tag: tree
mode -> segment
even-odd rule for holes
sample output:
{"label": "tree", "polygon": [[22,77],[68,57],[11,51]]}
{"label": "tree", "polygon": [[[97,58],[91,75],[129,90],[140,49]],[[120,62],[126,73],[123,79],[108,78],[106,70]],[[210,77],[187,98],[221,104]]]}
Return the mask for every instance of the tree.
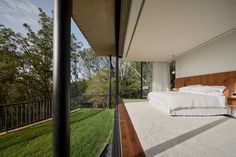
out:
{"label": "tree", "polygon": [[79,74],[80,72],[78,67],[80,62],[80,53],[82,53],[83,52],[82,47],[82,43],[77,41],[77,40],[74,34],[72,34],[71,37],[71,42],[72,40],[71,45],[71,81],[76,84],[75,82],[79,79]]}
{"label": "tree", "polygon": [[16,81],[15,80],[15,76],[16,70],[17,65],[15,61],[15,57],[11,52],[10,50],[2,48],[0,51],[1,55],[0,56],[0,99],[3,103],[4,102],[8,99],[10,100],[11,98],[11,94],[9,90],[10,89],[12,89],[12,82]]}
{"label": "tree", "polygon": [[[126,62],[120,61],[119,64],[119,85],[120,89],[119,91],[119,95],[124,98],[138,98],[140,95],[140,76],[141,78],[140,69],[140,63],[138,62]],[[86,90],[86,94],[108,94],[109,82],[109,61],[107,57],[103,57],[103,61],[102,63],[106,66],[100,67],[100,68],[87,83],[88,86]],[[112,82],[112,95],[116,94],[115,93],[115,69],[113,69],[112,74],[113,75]],[[143,81],[148,85],[149,85],[149,81],[143,78]],[[93,101],[94,103],[99,100],[93,98]],[[112,61],[113,66],[114,65],[114,61]],[[150,73],[150,70],[146,71]]]}
{"label": "tree", "polygon": [[[1,100],[12,101],[23,101],[39,99],[51,99],[52,93],[52,75],[53,67],[52,63],[53,55],[53,18],[49,16],[39,7],[39,19],[38,21],[40,28],[37,32],[33,31],[29,24],[23,24],[23,26],[26,30],[28,34],[24,35],[17,33],[8,28],[0,24],[0,53],[1,51],[0,69],[1,73],[0,74],[0,94]],[[71,38],[72,40],[71,44],[72,50],[72,66],[74,70],[77,65],[78,54],[81,49],[81,43],[77,41],[73,34]],[[71,69],[72,73],[72,78],[77,78],[77,73]]]}
{"label": "tree", "polygon": [[99,71],[103,68],[107,66],[107,60],[105,58],[107,57],[97,57],[93,50],[90,48],[86,48],[88,49],[83,49],[79,54],[79,64],[80,70],[79,75],[80,73],[81,77],[87,80],[89,80]]}
{"label": "tree", "polygon": [[120,65],[120,92],[119,92],[122,97],[125,98],[138,98],[140,95],[140,76],[141,78],[140,69],[140,64],[137,62],[121,62]]}

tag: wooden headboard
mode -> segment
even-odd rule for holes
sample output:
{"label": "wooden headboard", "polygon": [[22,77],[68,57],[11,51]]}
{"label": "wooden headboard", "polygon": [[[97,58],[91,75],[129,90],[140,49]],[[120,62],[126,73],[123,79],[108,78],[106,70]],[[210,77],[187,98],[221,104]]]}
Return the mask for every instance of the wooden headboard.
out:
{"label": "wooden headboard", "polygon": [[203,85],[207,85],[214,86],[212,85],[219,86],[226,86],[227,90],[225,95],[229,96],[232,90],[236,90],[236,71],[229,71],[231,72],[226,72],[218,73],[203,75],[186,77],[180,78],[176,78],[175,81],[175,88],[178,88],[190,85],[199,84]]}

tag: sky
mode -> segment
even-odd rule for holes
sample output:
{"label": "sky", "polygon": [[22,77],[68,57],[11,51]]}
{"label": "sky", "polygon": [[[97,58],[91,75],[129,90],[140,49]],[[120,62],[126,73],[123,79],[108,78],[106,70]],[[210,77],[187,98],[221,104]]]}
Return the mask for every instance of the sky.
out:
{"label": "sky", "polygon": [[[10,28],[16,32],[21,32],[19,33],[25,34],[26,32],[24,28],[23,27],[23,23],[28,23],[35,32],[39,29],[38,20],[38,9],[39,7],[43,9],[43,11],[45,11],[48,16],[52,16],[53,4],[53,0],[0,0],[0,24],[2,24]],[[90,46],[87,41],[82,34],[79,29],[74,22],[72,18],[71,21],[71,29],[72,33],[74,33],[78,41],[81,41],[84,48],[86,48],[90,47]]]}

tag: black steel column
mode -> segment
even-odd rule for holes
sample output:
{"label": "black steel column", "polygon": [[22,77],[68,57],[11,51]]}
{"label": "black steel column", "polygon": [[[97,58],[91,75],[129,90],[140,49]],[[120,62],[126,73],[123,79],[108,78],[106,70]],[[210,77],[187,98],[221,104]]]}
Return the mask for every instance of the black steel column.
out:
{"label": "black steel column", "polygon": [[109,59],[110,66],[109,69],[110,67],[109,72],[109,108],[111,108],[112,100],[112,59],[110,54]]}
{"label": "black steel column", "polygon": [[116,83],[115,88],[115,105],[118,106],[119,102],[119,58],[120,57],[116,56],[116,78],[115,85]]}
{"label": "black steel column", "polygon": [[118,107],[119,103],[119,58],[120,57],[116,56],[116,72],[115,89],[115,111],[114,126],[113,143],[112,153],[112,157],[120,157],[121,155],[121,150],[120,133],[120,127]]}
{"label": "black steel column", "polygon": [[119,100],[119,45],[120,27],[120,16],[121,4],[121,0],[115,0],[115,29],[116,49],[116,68],[115,93],[115,107],[114,124],[113,140],[112,157],[118,157],[122,156],[121,154],[121,150],[120,133],[120,129],[119,114],[118,110]]}
{"label": "black steel column", "polygon": [[142,91],[143,87],[143,79],[142,81],[143,77],[143,62],[141,62],[141,70],[140,74],[141,72],[140,78],[141,76],[140,83],[140,97],[142,100],[143,96],[143,89]]}
{"label": "black steel column", "polygon": [[54,157],[70,157],[70,120],[69,116],[70,112],[70,95],[69,91],[70,79],[70,51],[71,29],[71,20],[72,4],[71,0],[54,0],[54,18],[53,41],[53,147],[54,145],[53,154]]}

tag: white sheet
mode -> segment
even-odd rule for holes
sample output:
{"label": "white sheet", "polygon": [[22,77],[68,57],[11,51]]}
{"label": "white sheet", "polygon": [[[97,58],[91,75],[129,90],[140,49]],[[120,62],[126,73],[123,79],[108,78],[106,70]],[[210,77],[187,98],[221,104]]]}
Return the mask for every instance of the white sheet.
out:
{"label": "white sheet", "polygon": [[148,96],[149,101],[160,101],[165,104],[166,104],[169,111],[170,112],[176,110],[185,109],[204,108],[225,108],[225,97],[221,95],[215,95],[199,94],[195,93],[177,92],[150,92]]}

